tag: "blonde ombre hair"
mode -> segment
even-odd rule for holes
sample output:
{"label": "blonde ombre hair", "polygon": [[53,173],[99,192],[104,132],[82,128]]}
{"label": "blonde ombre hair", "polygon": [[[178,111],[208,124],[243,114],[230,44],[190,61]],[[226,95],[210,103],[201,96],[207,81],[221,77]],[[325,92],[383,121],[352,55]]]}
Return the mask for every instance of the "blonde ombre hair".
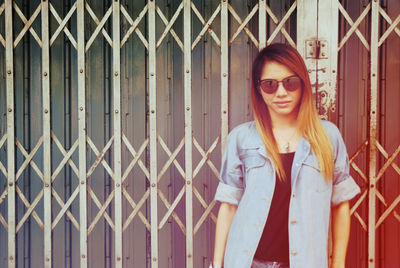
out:
{"label": "blonde ombre hair", "polygon": [[332,179],[334,166],[333,151],[329,137],[322,124],[317,112],[312,92],[311,85],[306,66],[301,56],[296,49],[288,45],[275,43],[268,46],[261,50],[253,62],[252,69],[251,94],[253,112],[257,128],[267,152],[271,158],[275,167],[277,173],[282,180],[286,178],[277,143],[273,134],[271,118],[267,107],[258,88],[258,84],[264,64],[268,61],[274,61],[286,66],[296,74],[302,80],[302,93],[298,109],[297,121],[300,134],[310,143],[312,152],[317,158],[321,172],[328,181]]}

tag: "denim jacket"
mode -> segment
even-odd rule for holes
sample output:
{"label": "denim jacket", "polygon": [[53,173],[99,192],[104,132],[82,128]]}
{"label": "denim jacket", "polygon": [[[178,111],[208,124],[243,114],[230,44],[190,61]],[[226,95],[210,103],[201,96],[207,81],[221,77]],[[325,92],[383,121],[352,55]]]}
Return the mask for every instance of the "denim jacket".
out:
{"label": "denim jacket", "polygon": [[[349,160],[345,145],[340,133],[335,125],[327,121],[322,122],[331,140],[334,156],[335,166],[333,179],[327,182],[320,171],[316,156],[312,154],[309,142],[303,138],[300,139],[294,158],[292,168],[291,183],[292,191],[290,199],[288,228],[289,232],[289,255],[291,268],[324,268],[328,267],[327,249],[331,207],[350,199],[360,192],[360,188],[349,174]],[[215,199],[219,201],[233,204],[238,206],[228,236],[224,260],[224,267],[231,268],[250,268],[255,253],[267,219],[275,187],[276,175],[275,169],[256,128],[255,122],[249,122],[238,126],[232,130],[228,137],[225,151],[222,161],[220,175],[221,179],[216,192]]]}

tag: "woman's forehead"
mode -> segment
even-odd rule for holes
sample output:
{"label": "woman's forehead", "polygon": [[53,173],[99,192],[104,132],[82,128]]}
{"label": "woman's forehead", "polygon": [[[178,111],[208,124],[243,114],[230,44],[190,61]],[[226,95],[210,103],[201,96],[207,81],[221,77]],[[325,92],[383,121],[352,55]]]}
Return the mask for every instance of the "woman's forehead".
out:
{"label": "woman's forehead", "polygon": [[265,79],[281,79],[285,78],[289,76],[295,75],[295,73],[290,69],[286,66],[282,64],[275,61],[266,61],[263,66],[260,76],[260,80]]}

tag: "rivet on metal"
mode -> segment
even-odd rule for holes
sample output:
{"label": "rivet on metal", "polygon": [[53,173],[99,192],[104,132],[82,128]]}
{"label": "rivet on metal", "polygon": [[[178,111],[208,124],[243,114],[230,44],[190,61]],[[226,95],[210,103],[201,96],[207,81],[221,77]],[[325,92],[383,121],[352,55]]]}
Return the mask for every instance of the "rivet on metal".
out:
{"label": "rivet on metal", "polygon": [[151,110],[151,114],[152,112],[154,115],[155,111],[156,110]]}
{"label": "rivet on metal", "polygon": [[189,185],[192,183],[188,180],[187,183]]}
{"label": "rivet on metal", "polygon": [[50,258],[46,257],[46,262],[49,262],[50,260]]}
{"label": "rivet on metal", "polygon": [[84,183],[85,185],[85,181],[81,181],[82,186]]}
{"label": "rivet on metal", "polygon": [[10,181],[9,186],[12,187],[13,185],[12,181],[11,183]]}
{"label": "rivet on metal", "polygon": [[187,107],[186,110],[189,111],[190,109],[190,107]]}
{"label": "rivet on metal", "polygon": [[152,76],[154,76],[154,73],[149,74]]}
{"label": "rivet on metal", "polygon": [[116,187],[120,187],[120,184],[118,183],[117,182]]}
{"label": "rivet on metal", "polygon": [[377,75],[374,73],[371,75],[374,77]]}
{"label": "rivet on metal", "polygon": [[10,75],[12,73],[11,70],[9,70],[6,72]]}
{"label": "rivet on metal", "polygon": [[80,73],[83,73],[83,69],[80,69]]}
{"label": "rivet on metal", "polygon": [[81,256],[82,258],[86,258],[86,257],[83,253]]}
{"label": "rivet on metal", "polygon": [[187,257],[190,258],[193,256],[190,254],[188,254]]}
{"label": "rivet on metal", "polygon": [[225,110],[222,112],[225,114],[228,112]]}
{"label": "rivet on metal", "polygon": [[44,76],[47,76],[47,72],[44,72]]}
{"label": "rivet on metal", "polygon": [[44,113],[46,113],[47,115],[48,111],[47,108],[46,110],[45,108]]}
{"label": "rivet on metal", "polygon": [[83,107],[80,107],[80,111],[83,111]]}
{"label": "rivet on metal", "polygon": [[13,256],[10,256],[9,259],[11,261],[15,260],[14,259]]}
{"label": "rivet on metal", "polygon": [[117,110],[116,108],[115,113],[118,114],[119,112],[118,108]]}
{"label": "rivet on metal", "polygon": [[154,187],[157,185],[154,183],[152,183],[151,186]]}
{"label": "rivet on metal", "polygon": [[[155,262],[157,261],[157,258],[155,257],[154,256],[152,260]],[[152,1],[153,0],[151,0],[151,1]]]}
{"label": "rivet on metal", "polygon": [[46,182],[45,187],[49,187],[49,183],[48,185]]}
{"label": "rivet on metal", "polygon": [[114,75],[117,76],[118,76],[118,72],[115,72]]}
{"label": "rivet on metal", "polygon": [[8,112],[12,113],[10,112],[12,112],[12,108],[8,108]]}
{"label": "rivet on metal", "polygon": [[371,262],[372,264],[373,260],[372,257],[371,259],[370,257],[369,262]]}
{"label": "rivet on metal", "polygon": [[[121,257],[117,257],[117,261],[121,261]],[[116,1],[118,0],[114,0]]]}
{"label": "rivet on metal", "polygon": [[227,77],[227,74],[225,73],[224,72],[223,77]]}
{"label": "rivet on metal", "polygon": [[187,68],[186,73],[189,73],[189,69],[188,70]]}
{"label": "rivet on metal", "polygon": [[332,73],[336,73],[336,70],[332,70]]}
{"label": "rivet on metal", "polygon": [[372,184],[371,183],[370,188],[374,188],[374,184]]}

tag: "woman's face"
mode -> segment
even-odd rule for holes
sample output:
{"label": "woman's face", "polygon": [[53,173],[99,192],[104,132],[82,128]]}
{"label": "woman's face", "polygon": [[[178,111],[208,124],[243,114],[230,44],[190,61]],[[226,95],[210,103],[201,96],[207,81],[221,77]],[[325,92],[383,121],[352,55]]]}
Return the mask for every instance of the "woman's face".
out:
{"label": "woman's face", "polygon": [[[282,82],[280,82],[276,91],[272,93],[267,93],[260,89],[259,90],[263,98],[263,99],[269,110],[271,117],[275,118],[284,117],[288,116],[289,117],[297,118],[298,109],[301,96],[301,82],[298,88],[292,91],[285,89]],[[295,73],[285,66],[275,61],[267,61],[264,65],[260,77],[260,81],[267,79],[271,79],[275,80],[280,81],[284,80],[289,77],[295,76]]]}

